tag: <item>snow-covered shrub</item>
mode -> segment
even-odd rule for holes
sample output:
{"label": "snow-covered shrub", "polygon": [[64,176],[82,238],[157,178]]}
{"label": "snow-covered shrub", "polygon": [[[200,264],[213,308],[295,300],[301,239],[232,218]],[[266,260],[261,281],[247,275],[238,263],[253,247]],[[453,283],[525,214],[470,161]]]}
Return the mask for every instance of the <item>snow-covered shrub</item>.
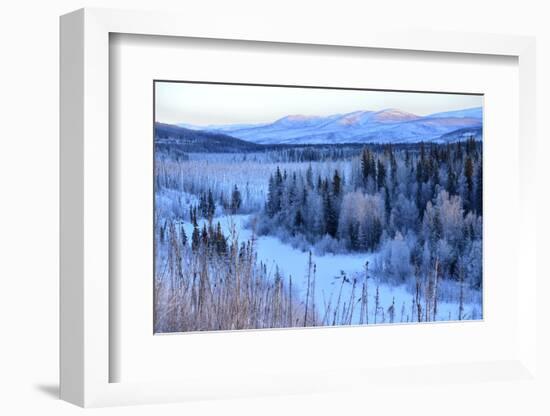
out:
{"label": "snow-covered shrub", "polygon": [[381,264],[379,266],[386,275],[397,280],[404,281],[412,274],[412,268],[410,264],[411,251],[402,235],[398,232],[394,238],[385,242],[380,252],[379,256],[381,260]]}
{"label": "snow-covered shrub", "polygon": [[319,241],[314,244],[313,250],[316,255],[324,255],[328,253],[343,253],[347,251],[344,242],[338,240],[334,238],[327,234],[325,234]]}

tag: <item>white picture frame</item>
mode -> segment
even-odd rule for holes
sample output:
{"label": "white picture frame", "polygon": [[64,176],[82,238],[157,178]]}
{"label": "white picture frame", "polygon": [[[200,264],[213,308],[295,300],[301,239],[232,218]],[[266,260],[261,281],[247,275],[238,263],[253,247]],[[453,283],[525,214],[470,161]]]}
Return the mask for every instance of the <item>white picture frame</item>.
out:
{"label": "white picture frame", "polygon": [[[411,370],[384,367],[352,370],[347,367],[323,372],[325,378],[314,372],[267,374],[252,380],[236,380],[234,374],[222,373],[215,380],[206,376],[173,381],[112,382],[110,367],[117,358],[110,348],[110,326],[111,290],[109,277],[112,265],[109,250],[110,228],[110,172],[113,168],[109,155],[109,94],[109,36],[115,33],[156,36],[236,40],[293,44],[435,52],[444,54],[501,55],[517,58],[519,70],[519,205],[517,255],[517,270],[523,272],[517,295],[518,346],[515,354],[505,360],[464,363],[416,364],[415,379],[425,382],[440,377],[474,383],[487,379],[536,380],[536,316],[535,219],[535,190],[533,185],[536,135],[535,128],[535,42],[533,38],[503,35],[387,31],[352,27],[333,35],[314,25],[306,32],[292,26],[282,29],[274,23],[243,20],[239,25],[221,19],[210,26],[203,21],[173,14],[95,9],[82,9],[61,18],[61,332],[61,398],[84,407],[191,400],[201,398],[233,397],[288,393],[317,392],[345,389],[362,384],[368,385],[397,376],[406,379]],[[311,335],[301,332],[302,337]]]}

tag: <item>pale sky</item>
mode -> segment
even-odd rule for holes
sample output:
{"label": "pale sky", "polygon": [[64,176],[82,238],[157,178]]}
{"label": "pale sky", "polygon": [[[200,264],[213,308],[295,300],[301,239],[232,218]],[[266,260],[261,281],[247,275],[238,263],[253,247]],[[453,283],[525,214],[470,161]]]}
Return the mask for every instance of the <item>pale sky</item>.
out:
{"label": "pale sky", "polygon": [[155,82],[155,102],[156,121],[170,124],[183,123],[198,125],[271,122],[289,115],[313,115],[322,116],[347,113],[360,110],[377,111],[389,108],[394,108],[421,116],[434,113],[482,106],[483,97],[479,95],[469,95],[353,90],[251,86],[245,85],[199,84],[172,82]]}

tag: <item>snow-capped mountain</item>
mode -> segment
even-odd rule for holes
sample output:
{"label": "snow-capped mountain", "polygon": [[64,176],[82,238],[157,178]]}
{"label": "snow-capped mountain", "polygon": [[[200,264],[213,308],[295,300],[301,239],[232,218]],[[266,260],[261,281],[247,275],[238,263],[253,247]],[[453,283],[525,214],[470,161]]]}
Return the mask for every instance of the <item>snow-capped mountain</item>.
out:
{"label": "snow-capped mountain", "polygon": [[482,107],[432,114],[427,116],[420,116],[395,109],[387,109],[379,111],[357,111],[349,113],[324,116],[290,115],[270,123],[241,125],[225,125],[200,127],[180,124],[181,127],[227,134],[239,139],[259,144],[311,144],[334,143],[366,143],[371,142],[386,143],[430,141],[439,142],[453,141],[463,137],[474,136],[479,140],[482,134]]}
{"label": "snow-capped mountain", "polygon": [[475,118],[481,120],[483,116],[482,111],[482,107],[477,107],[473,108],[446,112],[435,113],[427,117],[434,118]]}

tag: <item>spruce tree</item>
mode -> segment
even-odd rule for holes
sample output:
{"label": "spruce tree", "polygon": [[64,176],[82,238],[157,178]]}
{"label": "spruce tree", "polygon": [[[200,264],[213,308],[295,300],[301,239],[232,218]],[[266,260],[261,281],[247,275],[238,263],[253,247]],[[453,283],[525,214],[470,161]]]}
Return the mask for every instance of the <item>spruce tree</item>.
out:
{"label": "spruce tree", "polygon": [[456,195],[457,193],[457,178],[451,163],[447,163],[447,185],[446,189],[450,195]]}
{"label": "spruce tree", "polygon": [[364,185],[368,182],[368,179],[371,174],[371,155],[369,149],[365,149],[362,153],[361,158],[361,167]]}
{"label": "spruce tree", "polygon": [[296,203],[297,199],[297,186],[296,173],[294,172],[293,171],[292,180],[288,190],[288,204],[286,204],[290,207],[294,205]]}
{"label": "spruce tree", "polygon": [[216,209],[215,203],[211,189],[209,187],[208,191],[207,202],[207,215],[208,219],[212,219],[215,213],[215,207]]}
{"label": "spruce tree", "polygon": [[192,221],[194,226],[198,226],[197,211],[197,206],[195,206],[193,210],[193,219]]}
{"label": "spruce tree", "polygon": [[204,223],[201,235],[201,242],[204,247],[206,247],[208,246],[209,238],[208,232],[206,227],[206,223]]}
{"label": "spruce tree", "polygon": [[378,246],[379,245],[382,234],[383,231],[381,221],[377,218],[379,217],[374,217],[371,231],[369,241],[369,245],[368,249],[371,250],[375,250]]}
{"label": "spruce tree", "polygon": [[242,202],[241,195],[241,194],[237,186],[238,185],[235,185],[232,193],[231,206],[231,211],[233,215],[237,213],[240,208]]}
{"label": "spruce tree", "polygon": [[360,231],[359,226],[355,224],[351,221],[348,226],[348,230],[347,231],[350,244],[350,248],[351,250],[355,250],[359,248],[362,244],[364,236],[363,235]]}
{"label": "spruce tree", "polygon": [[313,176],[312,167],[310,163],[306,172],[306,181],[307,185],[311,190],[313,187]]}
{"label": "spruce tree", "polygon": [[379,160],[381,159],[377,159],[377,190],[381,190],[379,189],[385,186],[386,176],[386,170],[385,165]]}
{"label": "spruce tree", "polygon": [[270,175],[268,186],[268,192],[266,206],[266,211],[269,217],[273,217],[277,211],[277,200],[276,202],[277,195],[276,184],[273,175]]}
{"label": "spruce tree", "polygon": [[424,163],[423,159],[419,159],[417,163],[416,170],[416,180],[419,186],[424,182]]}
{"label": "spruce tree", "polygon": [[283,180],[279,166],[277,166],[276,171],[275,178],[277,187],[278,186],[280,186],[282,184]]}
{"label": "spruce tree", "polygon": [[299,208],[296,212],[294,223],[295,228],[299,230],[302,226],[304,223],[304,221],[301,210]]}
{"label": "spruce tree", "polygon": [[474,184],[473,177],[474,171],[473,162],[471,157],[467,157],[464,167],[464,173],[466,180],[467,187],[465,199],[465,206],[466,210],[472,210],[473,206],[473,182]]}
{"label": "spruce tree", "polygon": [[482,215],[483,207],[483,180],[482,161],[479,161],[478,166],[476,177],[476,207],[475,207],[477,214],[481,216]]}
{"label": "spruce tree", "polygon": [[334,238],[336,235],[338,227],[338,218],[336,210],[330,194],[325,189],[324,194],[324,210],[325,218],[326,230],[329,235]]}
{"label": "spruce tree", "polygon": [[341,192],[341,179],[339,175],[338,170],[335,170],[335,172],[333,178],[332,186],[333,190],[333,195],[338,198]]}
{"label": "spruce tree", "polygon": [[199,210],[203,218],[207,218],[209,213],[208,205],[207,196],[204,192],[202,192],[199,199]]}
{"label": "spruce tree", "polygon": [[225,254],[227,250],[227,244],[226,239],[223,233],[220,222],[218,220],[217,224],[217,228],[215,234],[215,239],[216,249],[218,254],[221,255]]}
{"label": "spruce tree", "polygon": [[192,235],[192,249],[193,251],[197,251],[199,249],[200,245],[200,234],[198,226],[195,222]]}

